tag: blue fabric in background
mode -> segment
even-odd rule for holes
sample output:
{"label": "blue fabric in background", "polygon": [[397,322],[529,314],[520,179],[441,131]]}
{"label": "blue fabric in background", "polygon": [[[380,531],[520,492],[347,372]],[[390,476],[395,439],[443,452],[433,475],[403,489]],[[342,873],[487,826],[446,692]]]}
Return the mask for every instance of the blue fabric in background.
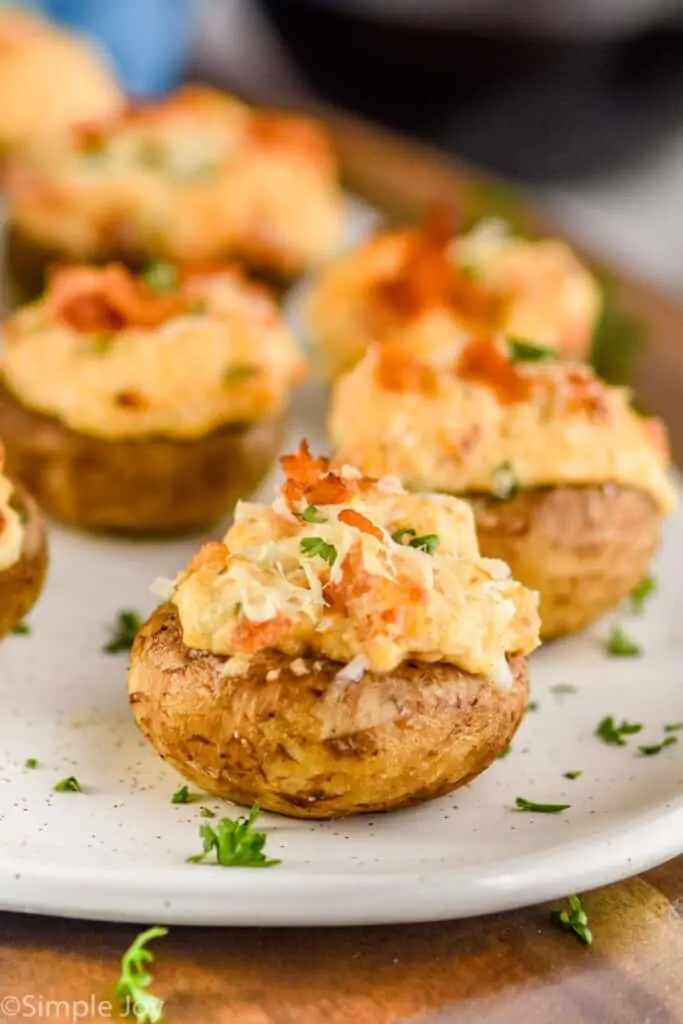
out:
{"label": "blue fabric in background", "polygon": [[131,95],[142,97],[160,94],[177,84],[184,72],[192,40],[195,8],[193,0],[38,0],[30,5],[36,6],[48,16],[93,38],[109,55],[124,87]]}

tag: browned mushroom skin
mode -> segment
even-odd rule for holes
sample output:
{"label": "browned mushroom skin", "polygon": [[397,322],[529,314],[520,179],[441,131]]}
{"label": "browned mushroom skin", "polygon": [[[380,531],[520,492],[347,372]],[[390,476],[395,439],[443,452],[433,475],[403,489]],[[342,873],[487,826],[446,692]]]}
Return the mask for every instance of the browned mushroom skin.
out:
{"label": "browned mushroom skin", "polygon": [[34,499],[19,485],[15,485],[15,489],[10,502],[20,514],[25,528],[23,545],[19,559],[11,566],[0,573],[0,637],[3,637],[14,629],[30,611],[41,592],[47,570],[48,558],[45,528],[42,515]]}

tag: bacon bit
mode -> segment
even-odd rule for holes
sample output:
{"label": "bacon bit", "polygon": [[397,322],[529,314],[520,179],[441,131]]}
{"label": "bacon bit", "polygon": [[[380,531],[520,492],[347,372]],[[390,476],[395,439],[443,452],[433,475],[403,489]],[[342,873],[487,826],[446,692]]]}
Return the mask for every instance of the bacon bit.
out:
{"label": "bacon bit", "polygon": [[76,330],[86,332],[119,329],[126,327],[154,328],[186,310],[189,300],[184,294],[158,295],[120,264],[111,264],[103,268],[80,266],[59,266],[52,272],[46,297],[46,309],[57,319]]}
{"label": "bacon bit", "polygon": [[403,393],[408,392],[417,392],[427,395],[436,395],[439,390],[439,376],[437,371],[432,367],[414,358],[408,353],[390,345],[379,347],[375,371],[377,382],[386,390]]}
{"label": "bacon bit", "polygon": [[344,509],[338,516],[339,521],[356,528],[361,532],[368,534],[381,541],[383,537],[381,530],[367,518],[357,511],[352,509]]}
{"label": "bacon bit", "polygon": [[142,393],[132,390],[126,390],[117,393],[114,397],[115,403],[122,408],[129,409],[133,411],[141,411],[147,408],[149,404],[146,398]]}
{"label": "bacon bit", "polygon": [[317,482],[327,472],[329,465],[329,459],[319,457],[314,459],[311,455],[308,441],[304,439],[300,443],[299,449],[296,453],[285,455],[280,458],[280,465],[287,478],[303,485],[310,486]]}
{"label": "bacon bit", "polygon": [[609,414],[608,394],[604,385],[587,367],[578,366],[569,368],[565,375],[563,383],[566,383],[569,397],[567,408],[571,411],[588,411],[603,419],[608,418]]}
{"label": "bacon bit", "polygon": [[514,362],[490,339],[472,339],[464,349],[456,366],[456,372],[459,377],[466,380],[473,380],[493,390],[503,404],[512,404],[526,400],[530,395],[532,388],[532,380],[521,373]]}
{"label": "bacon bit", "polygon": [[291,627],[291,621],[279,613],[275,618],[261,622],[256,622],[245,619],[236,625],[232,632],[230,643],[244,653],[253,653],[261,648],[275,646]]}
{"label": "bacon bit", "polygon": [[332,504],[343,503],[352,493],[348,486],[337,476],[328,472],[329,460],[322,457],[312,458],[307,440],[302,440],[298,452],[281,457],[280,464],[287,478],[281,492],[291,508],[297,502],[305,499],[311,504]]}
{"label": "bacon bit", "polygon": [[229,550],[224,543],[217,541],[210,541],[204,543],[191,559],[188,564],[186,572],[190,574],[208,566],[219,568],[223,566],[229,554]]}
{"label": "bacon bit", "polygon": [[334,473],[330,473],[305,491],[305,496],[309,504],[316,505],[342,504],[350,498],[353,492],[353,486],[357,481],[344,481]]}

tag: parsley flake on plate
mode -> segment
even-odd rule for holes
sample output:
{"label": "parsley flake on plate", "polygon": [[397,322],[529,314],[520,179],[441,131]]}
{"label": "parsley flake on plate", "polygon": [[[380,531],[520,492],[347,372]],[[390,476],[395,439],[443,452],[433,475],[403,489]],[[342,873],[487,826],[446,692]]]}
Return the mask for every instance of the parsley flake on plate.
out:
{"label": "parsley flake on plate", "polygon": [[536,701],[531,701],[527,704],[526,711],[529,712],[536,712],[539,708],[539,703]]}
{"label": "parsley flake on plate", "polygon": [[178,790],[174,792],[171,801],[174,804],[188,804],[192,802],[197,798],[195,794],[191,794],[187,785],[182,785]]}
{"label": "parsley flake on plate", "polygon": [[665,733],[670,733],[679,731],[683,731],[683,722],[676,722],[674,723],[669,723],[665,724],[664,729]]}
{"label": "parsley flake on plate", "polygon": [[566,695],[578,693],[578,687],[572,684],[559,683],[550,687],[551,692],[557,695]]}
{"label": "parsley flake on plate", "polygon": [[503,759],[507,757],[511,753],[513,748],[511,742],[497,755],[497,759]]}
{"label": "parsley flake on plate", "polygon": [[112,630],[111,640],[102,648],[104,652],[110,654],[126,651],[131,649],[136,636],[142,625],[142,619],[138,612],[130,610],[123,610],[118,612],[115,624]]}
{"label": "parsley flake on plate", "polygon": [[409,541],[409,546],[416,549],[424,551],[432,556],[436,553],[439,543],[439,537],[433,533],[429,535],[415,537]]}
{"label": "parsley flake on plate", "polygon": [[209,808],[205,806],[200,806],[200,816],[206,818],[216,818],[216,813]]}
{"label": "parsley flake on plate", "polygon": [[606,642],[605,648],[608,655],[615,657],[633,657],[641,655],[642,651],[639,645],[629,637],[627,633],[619,626],[615,626]]}
{"label": "parsley flake on plate", "polygon": [[29,635],[31,631],[31,627],[25,622],[20,622],[11,630],[12,634],[17,635]]}
{"label": "parsley flake on plate", "polygon": [[310,557],[319,556],[331,566],[333,565],[337,557],[337,551],[335,547],[318,537],[309,537],[301,540],[300,545],[301,553]]}
{"label": "parsley flake on plate", "polygon": [[653,756],[659,753],[666,748],[676,744],[678,741],[677,736],[669,735],[658,744],[646,745],[642,745],[637,748],[642,756]]}
{"label": "parsley flake on plate", "polygon": [[567,898],[569,905],[569,909],[556,908],[551,910],[550,915],[551,922],[562,930],[572,932],[583,945],[590,945],[593,940],[592,932],[588,926],[588,920],[580,899],[577,895],[572,895]]}
{"label": "parsley flake on plate", "polygon": [[149,264],[142,274],[142,278],[149,289],[159,294],[169,294],[177,291],[179,286],[179,280],[177,268],[172,263],[165,261],[156,261]]}
{"label": "parsley flake on plate", "polygon": [[516,797],[515,804],[517,809],[523,811],[550,814],[558,813],[570,809],[571,805],[546,803],[539,803],[520,797]]}
{"label": "parsley flake on plate", "polygon": [[154,954],[146,947],[151,940],[165,936],[169,930],[156,926],[148,929],[138,935],[123,955],[121,961],[121,974],[116,986],[115,993],[125,1016],[133,1015],[138,1024],[158,1024],[162,1019],[164,1000],[148,991],[152,978],[147,966],[154,960]]}
{"label": "parsley flake on plate", "polygon": [[612,715],[603,717],[596,729],[596,735],[607,744],[621,746],[628,745],[625,736],[632,735],[639,733],[643,728],[642,724],[634,723],[630,723],[626,721],[622,721],[621,725],[617,726]]}
{"label": "parsley flake on plate", "polygon": [[215,852],[217,864],[221,866],[259,868],[274,866],[281,862],[276,859],[268,859],[262,851],[268,838],[266,833],[256,831],[253,826],[261,812],[258,804],[253,804],[248,818],[240,817],[235,820],[227,818],[220,819],[215,827],[208,825],[200,825],[199,834],[204,843],[202,853],[186,858],[191,863],[202,863],[210,853]]}
{"label": "parsley flake on plate", "polygon": [[305,521],[311,523],[316,523],[320,524],[328,521],[327,517],[323,515],[317,507],[309,504],[300,515],[300,518]]}
{"label": "parsley flake on plate", "polygon": [[575,771],[570,771],[563,773],[563,777],[569,780],[574,780],[580,777],[584,773],[580,770],[573,770]]}
{"label": "parsley flake on plate", "polygon": [[55,792],[82,792],[82,788],[81,785],[76,777],[72,775],[61,780],[55,784],[54,789]]}
{"label": "parsley flake on plate", "polygon": [[642,578],[638,584],[633,589],[629,595],[632,609],[637,614],[643,613],[645,602],[657,591],[657,582],[654,576],[648,574]]}
{"label": "parsley flake on plate", "polygon": [[508,350],[511,361],[516,362],[553,362],[556,358],[555,354],[552,349],[521,338],[509,337],[507,340]]}
{"label": "parsley flake on plate", "polygon": [[39,762],[37,758],[31,757],[32,758],[27,758],[23,766],[28,769],[37,769],[39,766]]}

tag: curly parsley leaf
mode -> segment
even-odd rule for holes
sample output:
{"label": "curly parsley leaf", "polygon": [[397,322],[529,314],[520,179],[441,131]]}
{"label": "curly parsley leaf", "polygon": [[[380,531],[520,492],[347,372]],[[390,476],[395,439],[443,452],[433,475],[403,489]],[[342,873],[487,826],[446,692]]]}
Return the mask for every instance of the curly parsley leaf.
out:
{"label": "curly parsley leaf", "polygon": [[82,788],[81,785],[76,777],[72,775],[61,780],[55,784],[54,789],[55,792],[82,792]]}
{"label": "curly parsley leaf", "polygon": [[177,291],[179,286],[179,278],[177,268],[171,263],[167,261],[154,261],[147,266],[141,276],[148,288],[158,294],[169,294]]}
{"label": "curly parsley leaf", "polygon": [[630,735],[634,735],[640,732],[643,728],[642,724],[634,723],[630,723],[624,720],[618,727],[612,715],[603,717],[596,729],[596,734],[601,740],[607,744],[621,746],[627,745],[627,741],[624,737]]}
{"label": "curly parsley leaf", "polygon": [[433,556],[437,551],[439,543],[439,538],[436,534],[432,534],[415,537],[409,541],[409,546],[416,549],[424,551]]}
{"label": "curly parsley leaf", "polygon": [[570,808],[572,805],[563,804],[541,803],[534,802],[521,797],[516,797],[515,804],[517,809],[523,811],[550,814],[559,813]]}
{"label": "curly parsley leaf", "polygon": [[572,895],[567,898],[569,909],[557,908],[550,910],[550,920],[554,925],[565,931],[572,932],[583,945],[590,945],[593,940],[592,932],[588,926],[588,920],[580,899],[577,895]]}
{"label": "curly parsley leaf", "polygon": [[327,517],[323,515],[317,507],[310,505],[309,504],[300,515],[301,519],[309,523],[316,523],[320,524],[328,521]]}
{"label": "curly parsley leaf", "polygon": [[646,601],[657,591],[657,582],[654,576],[648,574],[634,587],[630,594],[630,598],[632,610],[637,614],[642,614]]}
{"label": "curly parsley leaf", "polygon": [[310,557],[319,556],[331,566],[333,565],[337,557],[337,551],[335,547],[318,537],[309,537],[301,540],[300,545],[300,549],[303,554]]}
{"label": "curly parsley leaf", "polygon": [[202,863],[210,853],[215,852],[217,864],[221,866],[258,868],[274,866],[281,862],[276,859],[268,859],[262,851],[268,838],[266,833],[256,831],[253,826],[260,813],[259,804],[254,804],[248,818],[240,817],[235,820],[227,818],[220,819],[215,828],[209,825],[200,825],[199,834],[204,843],[202,853],[187,858],[190,863]]}
{"label": "curly parsley leaf", "polygon": [[142,625],[142,617],[136,612],[129,609],[118,612],[115,624],[112,630],[111,640],[103,647],[104,652],[111,654],[132,649],[134,640]]}
{"label": "curly parsley leaf", "polygon": [[605,648],[608,655],[615,657],[633,657],[641,655],[642,651],[639,645],[633,640],[628,635],[621,627],[615,625],[606,643]]}
{"label": "curly parsley leaf", "polygon": [[653,756],[659,753],[666,748],[676,744],[678,741],[677,736],[669,735],[658,744],[648,745],[642,745],[637,748],[642,756]]}
{"label": "curly parsley leaf", "polygon": [[552,362],[556,360],[556,355],[552,349],[521,338],[509,337],[507,340],[508,350],[510,358],[513,362]]}
{"label": "curly parsley leaf", "polygon": [[153,978],[147,969],[154,959],[154,954],[146,947],[151,940],[165,936],[169,930],[165,928],[154,926],[139,934],[123,955],[121,961],[121,974],[115,989],[116,996],[126,1014],[132,1011],[138,1024],[155,1024],[162,1020],[163,1000],[147,990]]}

